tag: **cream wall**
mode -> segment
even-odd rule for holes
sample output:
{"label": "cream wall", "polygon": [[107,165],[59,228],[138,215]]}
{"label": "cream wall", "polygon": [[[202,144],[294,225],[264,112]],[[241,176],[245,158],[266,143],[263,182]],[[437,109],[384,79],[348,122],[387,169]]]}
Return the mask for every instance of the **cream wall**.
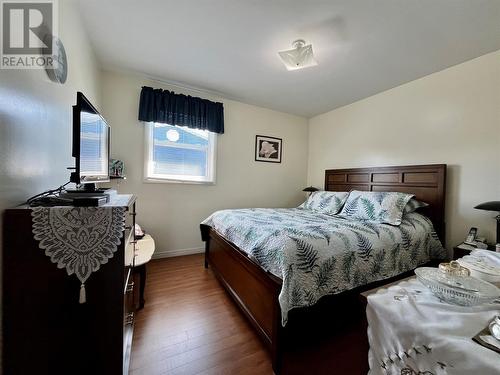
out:
{"label": "cream wall", "polygon": [[323,188],[325,169],[331,168],[439,163],[448,163],[446,212],[447,226],[447,247],[460,243],[471,226],[478,226],[481,234],[487,236],[490,241],[495,240],[495,213],[472,209],[476,204],[490,200],[500,200],[500,51],[497,51],[343,107],[309,119],[309,140],[308,183]]}
{"label": "cream wall", "polygon": [[[111,127],[111,157],[125,161],[127,180],[119,184],[119,191],[138,194],[138,221],[156,240],[156,256],[177,255],[201,251],[202,247],[199,230],[199,223],[214,211],[227,208],[258,207],[289,207],[298,205],[305,196],[301,191],[306,184],[307,150],[307,119],[205,94],[177,88],[129,74],[116,72],[103,72],[103,113]],[[223,102],[225,119],[225,133],[217,138],[216,185],[207,185],[172,183],[143,183],[144,165],[144,124],[137,120],[140,89],[144,85],[161,88]],[[283,138],[282,164],[254,162],[254,142],[257,134]]]}
{"label": "cream wall", "polygon": [[[101,97],[99,79],[100,71],[92,50],[80,21],[77,9],[71,0],[59,1],[59,22],[60,38],[65,45],[69,66],[67,82],[63,85],[52,83],[47,77],[44,70],[0,70],[0,214],[5,209],[21,204],[30,196],[65,183],[69,178],[69,171],[65,168],[75,163],[71,153],[72,105],[76,104],[76,91],[83,91],[93,103],[99,106]],[[0,230],[0,249],[2,243]]]}

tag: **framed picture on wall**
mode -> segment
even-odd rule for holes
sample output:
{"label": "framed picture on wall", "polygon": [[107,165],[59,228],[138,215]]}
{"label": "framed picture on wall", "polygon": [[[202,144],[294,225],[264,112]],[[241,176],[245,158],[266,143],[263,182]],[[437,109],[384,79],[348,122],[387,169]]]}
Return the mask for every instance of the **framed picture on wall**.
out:
{"label": "framed picture on wall", "polygon": [[282,139],[268,136],[256,135],[255,148],[255,160],[257,161],[277,163],[281,163],[282,153]]}

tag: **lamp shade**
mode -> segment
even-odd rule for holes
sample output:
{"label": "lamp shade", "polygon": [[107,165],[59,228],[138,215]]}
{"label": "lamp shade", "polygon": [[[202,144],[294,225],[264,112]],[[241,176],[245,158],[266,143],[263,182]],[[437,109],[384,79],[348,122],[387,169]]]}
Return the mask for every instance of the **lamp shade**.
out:
{"label": "lamp shade", "polygon": [[311,193],[319,190],[318,188],[311,186],[305,188],[301,191],[305,192],[309,192]]}
{"label": "lamp shade", "polygon": [[490,211],[495,211],[500,212],[500,201],[490,201],[488,202],[482,203],[474,207],[476,209],[478,209]]}

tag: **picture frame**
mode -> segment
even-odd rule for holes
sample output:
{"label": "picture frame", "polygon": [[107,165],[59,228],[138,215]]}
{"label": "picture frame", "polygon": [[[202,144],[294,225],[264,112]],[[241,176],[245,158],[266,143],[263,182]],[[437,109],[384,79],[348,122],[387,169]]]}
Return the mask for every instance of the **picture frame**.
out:
{"label": "picture frame", "polygon": [[281,163],[282,157],[282,139],[274,137],[260,135],[256,135],[255,142],[255,161],[264,162],[277,163]]}

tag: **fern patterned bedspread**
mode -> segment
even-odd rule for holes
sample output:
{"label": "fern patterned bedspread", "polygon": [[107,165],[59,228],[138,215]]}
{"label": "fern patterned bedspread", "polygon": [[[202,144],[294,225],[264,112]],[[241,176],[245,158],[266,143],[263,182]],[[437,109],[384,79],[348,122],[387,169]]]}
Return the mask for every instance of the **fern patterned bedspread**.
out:
{"label": "fern patterned bedspread", "polygon": [[294,308],[314,305],[322,296],[339,293],[375,281],[391,277],[412,269],[432,259],[443,259],[446,254],[429,219],[419,213],[409,213],[405,215],[400,226],[353,220],[319,213],[301,208],[283,209],[244,209],[224,210],[216,212],[202,222],[216,230],[221,235],[244,251],[264,269],[283,280],[282,289],[279,298],[282,314],[282,324],[286,324],[289,311]]}

